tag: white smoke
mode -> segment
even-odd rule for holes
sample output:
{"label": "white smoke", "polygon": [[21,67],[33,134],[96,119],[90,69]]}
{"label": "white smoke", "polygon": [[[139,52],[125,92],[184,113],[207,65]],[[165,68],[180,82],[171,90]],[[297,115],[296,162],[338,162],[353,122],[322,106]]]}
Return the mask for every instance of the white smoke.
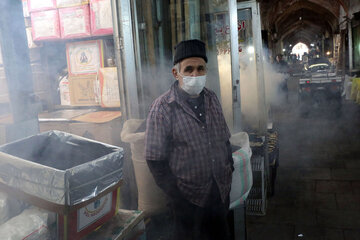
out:
{"label": "white smoke", "polygon": [[[246,124],[254,128],[256,128],[259,121],[259,114],[258,95],[259,93],[257,79],[257,67],[261,67],[256,65],[254,53],[243,52],[239,57],[240,73],[241,104],[243,119]],[[275,66],[265,59],[264,59],[263,63],[265,88],[266,104],[267,104],[266,108],[268,111],[270,107],[275,106],[279,106],[286,101],[285,97],[285,93],[281,89],[281,84],[285,81],[288,76],[285,74],[279,73],[275,70]]]}

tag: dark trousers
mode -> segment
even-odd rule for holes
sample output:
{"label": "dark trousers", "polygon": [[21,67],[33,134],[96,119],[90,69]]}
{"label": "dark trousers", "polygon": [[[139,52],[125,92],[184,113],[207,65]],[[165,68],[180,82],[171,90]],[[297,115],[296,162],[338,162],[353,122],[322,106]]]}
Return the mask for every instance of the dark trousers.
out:
{"label": "dark trousers", "polygon": [[174,228],[172,240],[230,240],[230,232],[227,217],[229,205],[229,198],[224,204],[221,200],[219,190],[214,182],[208,202],[205,207],[200,207],[191,203],[184,199],[177,199],[171,200],[170,204],[173,216],[174,224]]}

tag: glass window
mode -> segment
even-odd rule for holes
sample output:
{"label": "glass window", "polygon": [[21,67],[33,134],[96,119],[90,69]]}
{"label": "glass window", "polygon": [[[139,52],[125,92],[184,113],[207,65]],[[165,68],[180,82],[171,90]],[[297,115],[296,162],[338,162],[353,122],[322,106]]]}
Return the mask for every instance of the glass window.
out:
{"label": "glass window", "polygon": [[224,92],[231,91],[230,33],[229,24],[228,5],[228,1],[224,0],[189,0],[185,1],[175,0],[166,1],[162,0],[138,0],[136,6],[136,10],[140,51],[141,60],[142,78],[144,89],[144,97],[145,109],[147,109],[153,100],[168,89],[174,81],[171,72],[174,47],[179,41],[190,39],[200,39],[206,43],[208,60],[207,69],[207,87],[213,90],[221,100],[223,106],[229,106],[229,110],[224,110],[227,119],[232,119],[231,110],[232,103],[230,95],[226,100]]}

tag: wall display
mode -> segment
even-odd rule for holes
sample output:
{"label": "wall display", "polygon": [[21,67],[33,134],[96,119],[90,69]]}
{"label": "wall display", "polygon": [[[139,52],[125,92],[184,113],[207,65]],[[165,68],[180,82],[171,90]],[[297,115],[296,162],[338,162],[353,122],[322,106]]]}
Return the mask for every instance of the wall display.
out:
{"label": "wall display", "polygon": [[111,4],[110,0],[90,0],[90,5],[91,28],[92,35],[109,35],[113,34],[113,28],[112,17]]}
{"label": "wall display", "polygon": [[47,10],[56,9],[56,1],[54,0],[27,0],[28,4],[28,11],[31,12],[42,11]]}
{"label": "wall display", "polygon": [[50,11],[35,12],[31,13],[32,36],[34,42],[35,41],[44,40],[55,39],[59,39],[61,38],[59,22],[59,15],[57,10],[48,10]]}
{"label": "wall display", "polygon": [[103,58],[103,47],[102,40],[92,40],[88,41],[84,41],[78,42],[68,43],[66,47],[67,59],[68,71],[70,75],[93,74],[97,74],[99,68],[103,67],[104,63]]}
{"label": "wall display", "polygon": [[76,38],[87,37],[91,36],[90,30],[89,5],[84,5],[76,7],[64,8],[59,9],[59,16],[60,22],[61,36],[63,39]]}

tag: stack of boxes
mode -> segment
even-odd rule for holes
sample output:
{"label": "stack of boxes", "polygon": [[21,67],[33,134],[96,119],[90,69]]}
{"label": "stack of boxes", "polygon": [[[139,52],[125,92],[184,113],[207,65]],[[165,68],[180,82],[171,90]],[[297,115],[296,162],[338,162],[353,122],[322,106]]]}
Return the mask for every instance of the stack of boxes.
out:
{"label": "stack of boxes", "polygon": [[103,44],[102,40],[92,40],[88,41],[85,41],[69,43],[66,45],[67,65],[68,65],[70,102],[72,106],[90,106],[99,105],[98,100],[96,88],[97,74],[98,70],[104,66],[103,51]]}
{"label": "stack of boxes", "polygon": [[[68,78],[62,80],[59,86],[62,105],[85,106],[120,107],[120,101],[117,74],[113,56],[107,58],[107,68],[105,68],[104,59],[105,52],[104,48],[109,41],[98,37],[113,34],[111,5],[110,0],[23,0],[24,18],[31,18],[31,28],[27,28],[28,36],[29,48],[34,48],[40,46],[43,41],[63,41],[75,39],[87,38],[86,41],[71,41],[66,44],[66,52],[68,71]],[[91,37],[96,37],[95,41],[87,39]]]}
{"label": "stack of boxes", "polygon": [[109,0],[23,0],[24,14],[25,17],[31,16],[32,35],[34,41],[45,40],[80,38],[94,36],[110,35],[113,33],[111,9],[111,5]]}

